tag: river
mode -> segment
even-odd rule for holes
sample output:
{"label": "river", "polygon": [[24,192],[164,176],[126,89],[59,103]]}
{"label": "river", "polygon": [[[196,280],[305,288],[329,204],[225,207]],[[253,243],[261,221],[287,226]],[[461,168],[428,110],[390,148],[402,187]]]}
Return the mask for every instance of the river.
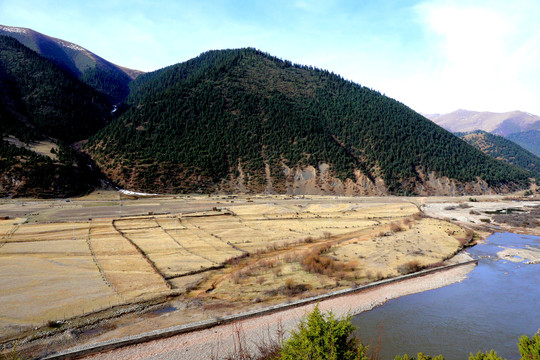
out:
{"label": "river", "polygon": [[358,327],[357,334],[364,344],[370,344],[374,348],[381,332],[380,360],[390,360],[399,354],[415,355],[419,352],[433,356],[442,354],[446,360],[468,359],[469,353],[494,349],[499,355],[509,360],[520,358],[517,343],[520,336],[525,334],[531,337],[540,327],[540,264],[529,264],[499,259],[497,253],[503,248],[528,248],[540,252],[540,237],[507,233],[497,233],[487,238],[486,243],[470,248],[468,252],[479,259],[479,264],[469,275],[466,280],[445,287],[392,300],[381,306],[353,317],[353,324]]}

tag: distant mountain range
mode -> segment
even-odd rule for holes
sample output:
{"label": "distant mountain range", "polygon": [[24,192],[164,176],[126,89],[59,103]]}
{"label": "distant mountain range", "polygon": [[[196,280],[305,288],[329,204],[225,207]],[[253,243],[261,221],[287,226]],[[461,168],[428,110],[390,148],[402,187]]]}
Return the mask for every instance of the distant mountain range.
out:
{"label": "distant mountain range", "polygon": [[[0,195],[5,196],[70,196],[87,191],[105,180],[135,191],[166,192],[247,192],[260,193],[377,195],[392,194],[482,194],[492,189],[503,192],[527,186],[534,168],[510,165],[486,155],[397,101],[324,70],[292,63],[251,48],[207,52],[194,59],[150,73],[140,74],[112,64],[77,45],[37,33],[29,29],[2,27],[10,36],[0,36],[0,133]],[[57,146],[54,157],[43,156],[33,150],[39,141]],[[16,40],[17,36],[37,49],[37,53]]]}
{"label": "distant mountain range", "polygon": [[502,113],[488,112],[482,112],[463,110],[458,110],[451,113],[443,114],[423,114],[429,119],[433,121],[442,127],[452,132],[470,132],[480,130],[494,134],[503,136],[510,140],[515,142],[520,146],[538,156],[540,156],[540,116],[520,111],[515,111]]}
{"label": "distant mountain range", "polygon": [[497,135],[506,136],[513,133],[540,129],[540,116],[520,111],[515,111],[502,113],[488,112],[481,112],[465,110],[458,110],[445,114],[423,114],[429,119],[433,121],[442,127],[452,132],[467,132],[477,130],[483,130]]}
{"label": "distant mountain range", "polygon": [[66,70],[79,79],[94,88],[110,97],[111,101],[116,102],[121,102],[129,93],[129,83],[143,72],[136,70],[126,68],[113,64],[88,50],[76,44],[63,40],[51,37],[27,28],[15,27],[0,25],[0,35],[12,37],[16,39],[24,45],[56,63],[60,67]]}

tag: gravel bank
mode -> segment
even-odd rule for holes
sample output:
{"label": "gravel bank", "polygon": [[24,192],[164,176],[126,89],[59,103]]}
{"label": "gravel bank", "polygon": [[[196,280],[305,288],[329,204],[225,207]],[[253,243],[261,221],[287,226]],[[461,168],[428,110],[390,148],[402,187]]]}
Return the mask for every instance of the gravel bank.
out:
{"label": "gravel bank", "polygon": [[[85,359],[182,359],[190,360],[211,359],[223,359],[234,347],[234,341],[235,329],[242,328],[246,343],[254,349],[256,344],[274,335],[280,326],[287,332],[296,327],[303,316],[312,310],[315,305],[311,304],[275,313],[248,319],[232,324],[223,325],[200,331],[180,335],[127,347],[86,357]],[[465,279],[468,273],[474,269],[475,264],[469,264],[430,274],[420,277],[389,284],[340,297],[323,301],[318,305],[322,311],[333,311],[335,315],[357,314],[363,311],[369,310],[391,299],[398,297],[442,287]]]}

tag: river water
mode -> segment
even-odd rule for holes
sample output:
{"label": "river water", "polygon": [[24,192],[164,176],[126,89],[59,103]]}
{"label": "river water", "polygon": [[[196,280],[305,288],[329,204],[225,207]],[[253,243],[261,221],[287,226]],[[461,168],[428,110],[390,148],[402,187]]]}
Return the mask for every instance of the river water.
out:
{"label": "river water", "polygon": [[484,351],[494,349],[501,356],[509,360],[520,358],[517,342],[520,336],[525,334],[531,337],[540,327],[540,264],[528,264],[499,259],[496,253],[502,250],[501,246],[509,248],[532,248],[540,250],[540,237],[507,233],[497,233],[487,238],[486,244],[480,244],[467,251],[473,256],[479,258],[479,264],[464,281],[441,288],[392,300],[382,306],[353,317],[353,324],[358,327],[357,334],[364,344],[370,344],[374,349],[381,333],[380,360],[390,360],[399,354],[415,355],[419,352],[433,356],[442,354],[446,360],[468,359],[470,352]]}

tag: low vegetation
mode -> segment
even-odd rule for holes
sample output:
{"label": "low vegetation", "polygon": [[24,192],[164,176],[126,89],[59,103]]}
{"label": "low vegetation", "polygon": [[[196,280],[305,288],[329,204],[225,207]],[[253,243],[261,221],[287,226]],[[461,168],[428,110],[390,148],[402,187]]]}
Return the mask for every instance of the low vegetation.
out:
{"label": "low vegetation", "polygon": [[[284,333],[280,327],[277,331],[276,336],[258,343],[256,351],[250,351],[242,329],[237,326],[234,335],[235,342],[233,351],[228,355],[227,360],[295,360],[299,359],[320,360],[379,360],[380,341],[375,349],[371,349],[363,344],[354,334],[355,328],[351,323],[351,316],[336,318],[332,312],[322,314],[317,305],[314,310],[301,321],[297,329],[292,331],[288,339],[284,341]],[[519,339],[518,346],[521,355],[520,360],[540,360],[540,330],[530,338],[525,334]],[[419,352],[416,356],[406,354],[396,356],[394,360],[444,360],[444,356],[440,355],[433,357]],[[503,360],[495,351],[470,353],[469,360]]]}

